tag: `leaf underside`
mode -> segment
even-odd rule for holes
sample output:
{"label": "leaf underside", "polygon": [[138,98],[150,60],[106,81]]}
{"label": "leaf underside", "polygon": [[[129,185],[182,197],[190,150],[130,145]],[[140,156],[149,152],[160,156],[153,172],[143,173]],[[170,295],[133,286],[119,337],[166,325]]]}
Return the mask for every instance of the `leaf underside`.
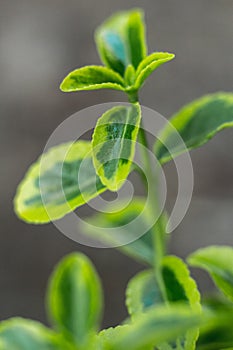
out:
{"label": "leaf underside", "polygon": [[[151,228],[153,224],[148,214],[146,206],[146,200],[142,197],[134,197],[132,201],[126,206],[124,200],[118,201],[117,205],[108,206],[108,212],[99,213],[89,218],[87,223],[82,222],[81,227],[83,233],[102,242],[108,246],[118,246],[117,248],[125,254],[130,256],[135,259],[147,264],[152,265],[154,260],[153,243],[152,232]],[[123,244],[128,238],[128,241],[133,240],[133,242],[128,244]],[[111,232],[113,228],[115,232]],[[133,221],[137,218],[137,221]],[[106,229],[106,233],[103,229]]]}

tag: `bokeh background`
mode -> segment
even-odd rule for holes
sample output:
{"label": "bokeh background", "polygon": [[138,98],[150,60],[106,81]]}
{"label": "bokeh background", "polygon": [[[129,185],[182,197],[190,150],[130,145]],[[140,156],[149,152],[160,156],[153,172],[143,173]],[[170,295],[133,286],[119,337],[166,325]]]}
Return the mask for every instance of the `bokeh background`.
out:
{"label": "bokeh background", "polygon": [[[58,88],[61,79],[71,70],[82,65],[100,63],[93,40],[93,34],[95,27],[114,11],[138,6],[144,8],[146,15],[149,50],[176,52],[176,60],[162,67],[149,78],[141,94],[142,103],[168,117],[184,104],[204,94],[221,90],[232,91],[232,68],[233,0],[146,0],[142,1],[76,0],[42,0],[38,1],[26,0],[0,1],[0,149],[1,157],[0,176],[1,199],[0,214],[0,320],[16,315],[33,318],[47,323],[43,302],[47,279],[54,265],[67,253],[78,250],[84,252],[93,260],[102,279],[105,290],[105,306],[104,325],[114,325],[125,317],[124,292],[127,282],[132,275],[143,267],[112,249],[104,250],[81,246],[62,235],[52,224],[41,226],[30,226],[20,221],[13,212],[12,201],[17,186],[29,165],[38,157],[51,133],[64,119],[80,109],[99,103],[125,100],[121,93],[110,91],[82,92],[78,94],[62,94]],[[232,219],[233,171],[233,130],[227,130],[217,136],[201,149],[192,152],[195,180],[194,198],[188,212],[182,223],[172,235],[170,251],[183,257],[198,247],[216,243],[233,245]],[[176,192],[176,176],[174,167],[170,165],[166,169],[171,201]],[[205,273],[194,271],[202,291],[213,288]]]}

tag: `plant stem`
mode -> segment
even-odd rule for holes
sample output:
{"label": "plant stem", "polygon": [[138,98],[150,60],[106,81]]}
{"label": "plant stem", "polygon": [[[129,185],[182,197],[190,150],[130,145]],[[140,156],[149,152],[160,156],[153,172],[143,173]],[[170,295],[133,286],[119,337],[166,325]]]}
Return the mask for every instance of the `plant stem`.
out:
{"label": "plant stem", "polygon": [[129,102],[134,103],[138,102],[138,91],[136,90],[134,91],[132,91],[127,93]]}
{"label": "plant stem", "polygon": [[[144,163],[144,167],[147,179],[150,186],[149,190],[152,191],[151,202],[149,206],[150,208],[150,213],[153,217],[154,212],[159,212],[160,207],[159,206],[159,200],[157,195],[158,191],[158,175],[151,165],[150,158],[150,152],[148,143],[144,128],[141,122],[141,127],[139,131],[139,137],[140,141],[144,147],[141,152],[142,154],[142,159]],[[161,267],[161,262],[163,257],[165,253],[164,244],[165,235],[163,226],[161,221],[163,216],[160,216],[152,228],[153,232],[154,259],[154,266],[156,279],[162,296],[165,302],[167,302],[167,295],[162,274]]]}
{"label": "plant stem", "polygon": [[[147,137],[145,131],[143,127],[143,123],[141,120],[141,125],[139,131],[139,139],[143,147],[141,147],[141,152],[142,160],[144,164],[144,171],[145,175],[143,173],[142,179],[146,187],[147,187],[148,182],[150,187],[149,190],[152,191],[152,195],[149,196],[150,200],[149,206],[150,210],[150,214],[153,219],[154,213],[158,213],[160,208],[158,194],[159,179],[156,170],[152,168],[150,158],[150,151],[148,142]],[[165,253],[165,246],[164,242],[165,238],[165,234],[163,224],[161,220],[163,219],[162,214],[153,226],[152,228],[153,234],[154,260],[154,264],[155,276],[163,299],[166,304],[167,302],[167,295],[161,269],[161,265],[162,259]],[[132,91],[128,92],[128,96],[129,102],[134,103],[138,102],[138,91]],[[145,178],[146,176],[147,184],[145,182]]]}

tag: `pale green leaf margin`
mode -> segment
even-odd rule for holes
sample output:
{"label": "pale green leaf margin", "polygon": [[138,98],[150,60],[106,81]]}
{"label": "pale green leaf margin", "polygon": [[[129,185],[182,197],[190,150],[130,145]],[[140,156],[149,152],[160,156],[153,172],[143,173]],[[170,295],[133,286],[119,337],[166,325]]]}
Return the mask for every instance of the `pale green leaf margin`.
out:
{"label": "pale green leaf margin", "polygon": [[46,204],[46,208],[44,205],[37,207],[30,206],[25,204],[25,200],[29,199],[31,195],[35,192],[35,185],[34,183],[35,179],[58,162],[63,162],[65,161],[70,162],[92,156],[91,143],[88,141],[79,141],[75,142],[68,142],[52,148],[40,157],[28,170],[24,178],[18,187],[14,201],[14,208],[18,217],[27,222],[38,224],[50,222],[52,220],[56,220],[61,218],[87,202],[87,199],[90,200],[106,190],[104,185],[102,189],[88,197],[86,193],[84,197],[80,196],[64,203],[65,204],[60,205],[55,208]]}

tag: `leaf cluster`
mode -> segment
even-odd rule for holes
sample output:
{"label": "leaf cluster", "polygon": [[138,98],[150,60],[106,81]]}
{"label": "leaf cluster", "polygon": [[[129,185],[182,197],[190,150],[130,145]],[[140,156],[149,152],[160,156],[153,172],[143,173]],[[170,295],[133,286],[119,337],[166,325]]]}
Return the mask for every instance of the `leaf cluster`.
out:
{"label": "leaf cluster", "polygon": [[130,317],[117,327],[100,330],[100,324],[103,308],[103,293],[101,283],[95,268],[87,257],[80,253],[73,253],[64,258],[56,267],[49,281],[46,299],[46,304],[49,318],[54,329],[48,329],[38,322],[19,318],[13,318],[0,323],[0,350],[7,350],[40,350],[82,350],[86,349],[95,350],[128,350],[179,349],[227,349],[233,346],[232,318],[233,314],[233,273],[228,264],[233,261],[233,249],[228,247],[210,247],[199,250],[187,259],[194,266],[200,266],[207,270],[213,278],[219,288],[229,299],[219,298],[205,302],[202,309],[200,302],[200,296],[195,281],[191,278],[187,265],[180,259],[174,256],[167,256],[163,258],[162,269],[165,283],[168,294],[168,304],[164,305],[153,271],[149,269],[139,273],[129,282],[126,292],[126,304]]}

